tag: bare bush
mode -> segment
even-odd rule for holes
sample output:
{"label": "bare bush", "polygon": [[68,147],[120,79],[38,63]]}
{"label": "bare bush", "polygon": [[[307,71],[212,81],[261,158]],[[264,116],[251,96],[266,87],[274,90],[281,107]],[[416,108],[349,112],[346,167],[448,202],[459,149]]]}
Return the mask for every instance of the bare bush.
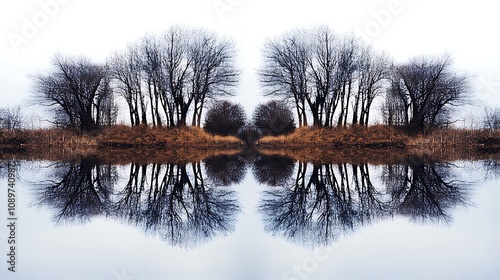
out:
{"label": "bare bush", "polygon": [[239,104],[232,103],[228,101],[222,101],[220,102],[216,102],[207,112],[204,127],[205,130],[210,133],[224,136],[233,135],[237,135],[239,131],[245,124],[246,120],[246,116],[243,107]]}

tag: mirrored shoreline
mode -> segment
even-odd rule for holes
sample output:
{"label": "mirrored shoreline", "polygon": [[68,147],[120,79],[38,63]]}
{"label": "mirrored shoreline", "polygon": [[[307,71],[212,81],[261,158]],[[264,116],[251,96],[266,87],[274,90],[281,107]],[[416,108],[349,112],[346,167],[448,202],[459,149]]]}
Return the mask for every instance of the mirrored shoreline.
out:
{"label": "mirrored shoreline", "polygon": [[[157,237],[172,246],[191,247],[208,242],[219,236],[229,236],[234,230],[241,210],[238,189],[246,176],[252,176],[256,183],[265,187],[256,210],[260,216],[266,232],[294,243],[312,247],[332,244],[342,235],[352,233],[365,226],[398,216],[405,217],[410,221],[420,224],[434,223],[445,224],[453,223],[453,210],[462,207],[470,207],[470,191],[475,187],[473,181],[457,179],[459,173],[470,172],[456,166],[455,161],[438,160],[430,156],[388,155],[387,162],[383,163],[379,154],[370,163],[366,155],[355,162],[313,162],[303,161],[278,153],[260,153],[254,150],[213,152],[208,157],[194,161],[182,160],[171,162],[153,161],[146,157],[139,160],[109,162],[106,158],[86,157],[57,161],[49,160],[44,171],[48,175],[46,180],[31,183],[36,200],[32,205],[50,209],[55,224],[84,224],[96,217],[105,217],[129,224]],[[485,176],[498,177],[500,173],[500,161],[491,156],[480,160]],[[12,159],[2,161],[2,168],[8,163],[21,167],[33,161]]]}

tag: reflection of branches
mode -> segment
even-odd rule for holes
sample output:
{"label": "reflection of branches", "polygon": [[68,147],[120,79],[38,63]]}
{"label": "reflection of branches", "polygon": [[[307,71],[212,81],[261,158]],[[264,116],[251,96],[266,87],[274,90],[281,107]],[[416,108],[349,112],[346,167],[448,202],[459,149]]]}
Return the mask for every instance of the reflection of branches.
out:
{"label": "reflection of branches", "polygon": [[64,220],[76,220],[83,222],[96,215],[108,213],[110,205],[110,197],[117,178],[116,171],[116,167],[109,165],[101,165],[96,161],[92,159],[85,159],[78,163],[68,163],[58,164],[53,175],[55,180],[43,183],[37,191],[39,204],[47,204],[58,211],[55,218],[58,223]]}
{"label": "reflection of branches", "polygon": [[290,239],[316,244],[327,244],[334,240],[342,231],[349,231],[359,225],[369,222],[373,218],[382,216],[387,210],[386,205],[379,200],[379,193],[373,186],[370,180],[367,165],[348,167],[347,164],[334,165],[330,164],[322,165],[313,165],[312,170],[308,172],[309,164],[299,163],[296,177],[281,187],[266,192],[266,197],[259,208],[266,216],[265,221],[267,230],[275,234],[280,233]]}
{"label": "reflection of branches", "polygon": [[193,163],[188,165],[156,164],[139,166],[132,163],[129,181],[125,188],[119,192],[116,204],[116,214],[132,223],[143,226],[146,231],[157,233],[170,243],[174,245],[185,245],[189,242],[196,242],[201,240],[213,238],[217,233],[226,233],[234,228],[234,215],[238,212],[239,208],[234,197],[234,192],[218,188],[209,188],[204,181],[200,163]]}
{"label": "reflection of branches", "polygon": [[383,178],[385,190],[376,188],[372,182],[369,165],[330,164],[316,165],[299,162],[296,176],[286,181],[277,188],[265,192],[265,197],[260,206],[260,210],[263,214],[267,230],[274,234],[280,234],[292,240],[315,244],[329,244],[341,233],[353,230],[362,225],[397,214],[408,216],[413,220],[425,221],[430,220],[450,221],[449,211],[456,205],[466,204],[467,197],[464,185],[450,179],[449,165],[440,163],[425,163],[419,160],[400,165],[389,165],[384,167]]}
{"label": "reflection of branches", "polygon": [[243,179],[245,174],[246,168],[244,160],[238,155],[231,156],[227,155],[222,155],[220,156],[216,156],[205,159],[205,166],[207,177],[213,184],[217,185],[228,186],[232,184],[240,183]]}
{"label": "reflection of branches", "polygon": [[386,166],[384,173],[384,179],[391,196],[391,204],[395,212],[408,216],[413,220],[425,221],[430,220],[450,222],[451,218],[449,214],[450,209],[457,205],[463,205],[467,204],[467,194],[463,184],[456,181],[450,180],[449,163],[427,163],[415,164],[409,163],[403,166]]}
{"label": "reflection of branches", "polygon": [[255,160],[252,167],[254,176],[259,183],[274,186],[282,185],[293,175],[294,163],[293,159],[285,156],[271,155],[259,155]]}
{"label": "reflection of branches", "polygon": [[485,170],[485,177],[488,178],[496,178],[500,177],[500,160],[498,159],[491,159],[491,158],[482,161],[484,170]]}
{"label": "reflection of branches", "polygon": [[145,165],[131,164],[129,176],[124,188],[114,188],[117,181],[117,172],[115,166],[103,165],[92,159],[84,159],[78,163],[63,163],[56,166],[53,176],[55,180],[44,183],[38,190],[39,204],[47,204],[58,212],[56,216],[56,221],[71,220],[85,221],[96,215],[103,214],[121,219],[133,224],[143,227],[145,231],[160,235],[171,244],[182,245],[212,238],[219,233],[226,233],[233,229],[235,220],[234,216],[239,210],[233,191],[215,187],[210,187],[205,183],[200,163],[176,165],[172,164],[157,164]]}

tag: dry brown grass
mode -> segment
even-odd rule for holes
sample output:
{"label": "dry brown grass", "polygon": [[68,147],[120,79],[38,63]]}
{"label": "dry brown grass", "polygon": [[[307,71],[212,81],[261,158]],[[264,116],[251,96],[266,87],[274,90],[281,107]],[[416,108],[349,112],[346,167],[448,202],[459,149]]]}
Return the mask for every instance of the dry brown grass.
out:
{"label": "dry brown grass", "polygon": [[166,148],[182,147],[183,148],[191,148],[195,147],[200,148],[218,147],[223,148],[227,147],[236,148],[245,144],[235,136],[226,136],[226,137],[210,135],[200,128],[190,127],[169,129],[142,127],[133,128],[126,126],[115,126],[106,129],[95,138],[101,147],[126,148],[143,147]]}
{"label": "dry brown grass", "polygon": [[168,162],[199,161],[206,157],[223,153],[235,153],[244,147],[244,143],[235,137],[224,137],[211,135],[198,128],[159,129],[144,127],[133,128],[125,126],[113,126],[97,132],[80,135],[72,131],[60,129],[24,130],[14,131],[0,131],[0,159],[15,156],[27,159],[70,160],[86,156],[96,157],[106,162],[116,163],[121,161],[150,162]]}
{"label": "dry brown grass", "polygon": [[293,133],[289,135],[276,137],[268,136],[258,140],[257,145],[265,148],[282,147],[317,147],[321,148],[344,147],[367,147],[372,148],[395,147],[403,147],[409,137],[394,128],[385,126],[372,126],[367,128],[355,126],[346,128],[326,128],[304,127],[298,129]]}
{"label": "dry brown grass", "polygon": [[361,127],[339,128],[328,129],[324,128],[300,128],[288,136],[270,137],[265,137],[259,140],[256,144],[257,149],[262,153],[287,155],[297,160],[319,162],[349,162],[353,163],[362,162],[378,163],[397,162],[408,156],[418,156],[432,159],[451,160],[475,160],[491,156],[500,153],[500,132],[496,132],[481,130],[447,129],[436,130],[425,134],[410,135],[396,128],[378,125],[366,128]]}

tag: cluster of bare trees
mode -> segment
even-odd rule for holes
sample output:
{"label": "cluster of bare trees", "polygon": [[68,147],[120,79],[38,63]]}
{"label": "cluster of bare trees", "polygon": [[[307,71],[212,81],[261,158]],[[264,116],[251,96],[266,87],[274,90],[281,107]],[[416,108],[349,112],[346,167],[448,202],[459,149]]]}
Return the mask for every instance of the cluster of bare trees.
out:
{"label": "cluster of bare trees", "polygon": [[312,125],[325,127],[355,125],[368,125],[371,109],[375,99],[385,93],[384,116],[387,124],[410,125],[419,130],[447,122],[451,107],[460,104],[465,98],[468,88],[468,77],[456,74],[451,71],[451,59],[447,56],[438,59],[424,57],[399,65],[394,65],[388,55],[374,51],[371,46],[361,43],[355,36],[335,34],[328,26],[312,29],[301,29],[286,33],[279,37],[268,40],[264,47],[264,64],[259,73],[262,86],[267,96],[278,96],[294,105],[300,127],[308,124],[308,117],[312,116]]}
{"label": "cluster of bare trees", "polygon": [[[211,239],[219,234],[226,234],[234,229],[235,217],[240,208],[233,190],[216,185],[210,180],[205,180],[205,173],[200,162],[178,164],[143,164],[131,163],[125,186],[118,186],[119,173],[115,165],[103,164],[95,158],[84,158],[80,162],[60,163],[55,165],[51,180],[40,184],[36,190],[39,204],[49,206],[54,212],[54,220],[59,223],[66,222],[87,222],[97,216],[109,216],[136,225],[145,231],[158,235],[171,245],[188,246]],[[221,178],[220,174],[213,174],[210,178]],[[206,173],[215,168],[208,164]],[[224,159],[212,159],[217,163],[224,162]]]}
{"label": "cluster of bare trees", "polygon": [[152,126],[186,126],[188,122],[188,115],[191,111],[191,125],[199,127],[201,123],[202,111],[207,100],[214,99],[222,95],[232,95],[232,90],[238,81],[239,72],[235,67],[235,48],[233,42],[204,30],[173,27],[161,34],[145,36],[139,43],[129,46],[127,50],[113,55],[109,63],[113,79],[119,94],[124,97],[128,105],[132,125],[147,124],[149,121]]}
{"label": "cluster of bare trees", "polygon": [[193,126],[200,126],[203,109],[208,100],[214,99],[222,95],[231,95],[234,87],[238,83],[239,72],[235,67],[235,48],[233,42],[205,30],[173,27],[159,35],[147,35],[135,44],[129,45],[126,50],[113,54],[105,65],[96,64],[85,58],[70,58],[57,55],[54,60],[54,70],[44,75],[36,75],[35,80],[35,91],[37,97],[43,104],[54,107],[56,123],[73,127],[81,131],[86,131],[105,124],[112,124],[116,119],[117,108],[114,98],[114,92],[125,99],[127,105],[132,126],[142,125],[161,126],[186,126],[190,121]]}
{"label": "cluster of bare trees", "polygon": [[313,29],[299,30],[287,33],[275,39],[268,40],[264,48],[264,66],[260,73],[260,80],[266,91],[267,95],[279,96],[295,105],[299,126],[308,125],[308,112],[312,115],[313,125],[330,127],[335,125],[344,126],[349,123],[367,125],[371,106],[375,97],[381,93],[384,79],[388,71],[389,61],[387,55],[377,53],[368,46],[361,44],[355,37],[337,35],[330,29],[326,27]]}
{"label": "cluster of bare trees", "polygon": [[[313,125],[326,127],[356,125],[368,126],[374,102],[378,96],[385,95],[383,107],[383,118],[386,124],[407,126],[418,131],[449,123],[451,109],[465,102],[469,88],[469,77],[453,73],[450,57],[420,57],[403,64],[395,65],[387,54],[375,50],[352,35],[338,35],[326,26],[310,29],[299,29],[267,41],[263,49],[264,63],[258,74],[266,95],[277,97],[295,109],[299,126]],[[82,130],[89,130],[104,124],[111,124],[116,120],[117,110],[114,93],[122,97],[127,103],[131,126],[143,125],[175,127],[191,125],[200,127],[203,111],[208,101],[232,94],[240,73],[235,67],[235,47],[232,41],[205,30],[184,28],[176,26],[158,35],[149,34],[120,52],[114,53],[105,65],[96,64],[85,58],[71,58],[56,56],[54,60],[54,70],[48,74],[36,76],[36,93],[42,103],[55,107],[56,123]]]}

